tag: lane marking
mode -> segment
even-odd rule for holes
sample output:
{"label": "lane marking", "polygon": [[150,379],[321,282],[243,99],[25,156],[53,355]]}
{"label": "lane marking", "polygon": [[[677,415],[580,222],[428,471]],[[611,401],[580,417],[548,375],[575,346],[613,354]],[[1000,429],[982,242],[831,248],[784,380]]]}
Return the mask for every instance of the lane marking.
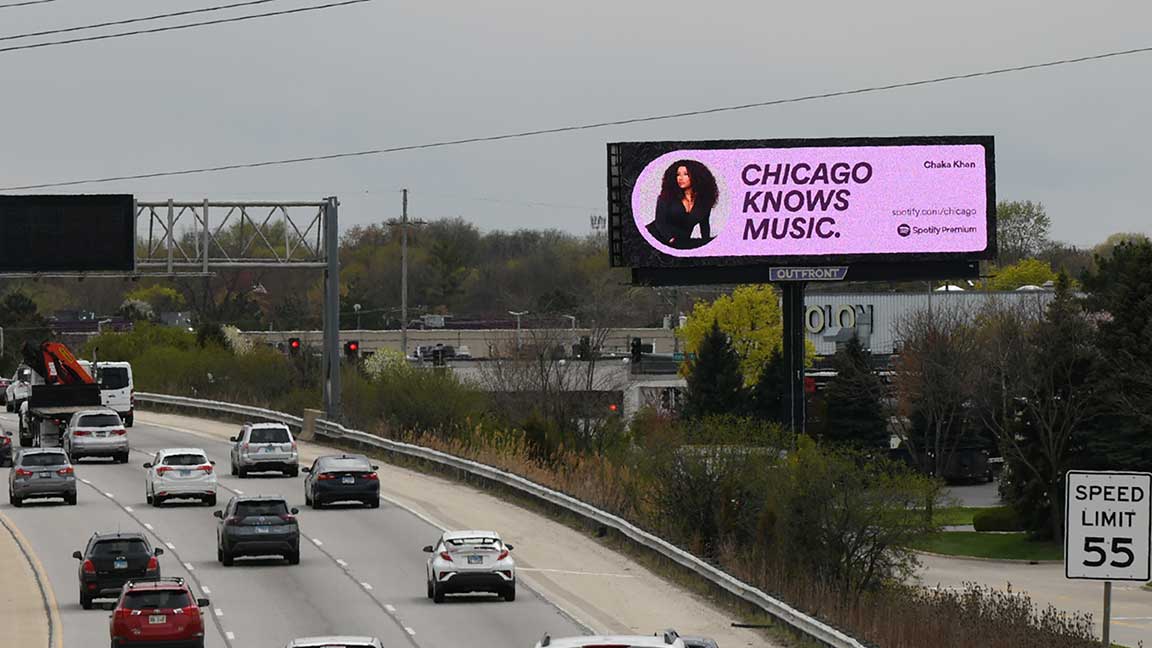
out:
{"label": "lane marking", "polygon": [[336,563],[342,567],[347,567],[348,563],[341,559],[336,559]]}
{"label": "lane marking", "polygon": [[369,583],[365,582],[361,582],[360,585],[366,590],[371,591],[374,589],[373,588]]}
{"label": "lane marking", "polygon": [[184,562],[183,564],[186,570],[192,572],[190,571],[194,571],[194,568],[192,564],[188,562]]}
{"label": "lane marking", "polygon": [[385,604],[385,608],[388,613],[393,614],[396,612],[396,608],[389,604]]}
{"label": "lane marking", "polygon": [[154,528],[151,524],[147,523],[144,523],[145,529],[146,527],[149,531],[153,531],[155,529]]}
{"label": "lane marking", "polygon": [[222,609],[218,608],[214,608],[214,612],[215,616],[219,617],[223,617],[223,613]]}
{"label": "lane marking", "polygon": [[115,499],[115,496],[111,493],[109,493],[105,492],[104,495],[109,498],[111,499]]}
{"label": "lane marking", "polygon": [[81,478],[81,482],[87,485],[90,485],[91,483],[89,480]]}
{"label": "lane marking", "polygon": [[63,625],[59,613],[59,607],[49,577],[38,557],[30,548],[30,544],[27,539],[7,516],[0,512],[0,524],[6,529],[24,557],[38,587],[46,615],[49,644],[54,648],[63,648]]}
{"label": "lane marking", "polygon": [[131,513],[134,511],[132,507],[128,506],[124,506],[124,510],[129,513]]}
{"label": "lane marking", "polygon": [[211,590],[206,586],[205,585],[201,585],[201,589],[204,594],[211,594]]}
{"label": "lane marking", "polygon": [[235,636],[233,632],[227,631],[225,633],[226,638],[230,641],[234,641],[235,640]]}
{"label": "lane marking", "polygon": [[165,546],[170,550],[175,550],[175,546],[170,542],[165,542]]}
{"label": "lane marking", "polygon": [[569,575],[590,576],[601,577],[624,578],[634,578],[637,576],[630,574],[621,574],[565,570],[541,568],[535,568],[519,567],[516,571],[525,572],[553,573]]}
{"label": "lane marking", "polygon": [[411,636],[415,636],[415,631],[411,628],[409,627],[405,627],[404,630]]}
{"label": "lane marking", "polygon": [[244,493],[244,491],[237,489],[233,489],[234,492],[239,495],[243,495]]}
{"label": "lane marking", "polygon": [[1152,616],[1144,616],[1142,617],[1112,617],[1113,620],[1152,620]]}
{"label": "lane marking", "polygon": [[323,542],[320,540],[316,538],[311,538],[310,540],[317,546],[323,546]]}

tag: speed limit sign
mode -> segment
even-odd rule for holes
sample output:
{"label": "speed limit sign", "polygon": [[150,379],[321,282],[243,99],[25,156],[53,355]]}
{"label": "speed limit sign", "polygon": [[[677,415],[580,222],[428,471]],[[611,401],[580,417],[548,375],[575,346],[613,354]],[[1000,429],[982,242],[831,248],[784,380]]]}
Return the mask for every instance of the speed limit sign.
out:
{"label": "speed limit sign", "polygon": [[1150,536],[1152,532],[1152,473],[1068,471],[1066,482],[1065,570],[1067,578],[1112,581],[1151,581]]}

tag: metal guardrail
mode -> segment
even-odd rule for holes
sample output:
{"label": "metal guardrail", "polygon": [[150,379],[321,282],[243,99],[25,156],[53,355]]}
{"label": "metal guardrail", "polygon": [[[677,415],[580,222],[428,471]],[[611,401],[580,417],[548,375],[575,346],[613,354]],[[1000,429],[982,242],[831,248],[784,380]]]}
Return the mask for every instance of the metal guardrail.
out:
{"label": "metal guardrail", "polygon": [[[318,419],[315,431],[317,435],[340,440],[352,441],[398,454],[445,466],[495,482],[532,496],[614,530],[637,544],[654,551],[747,602],[759,607],[773,617],[812,639],[832,648],[867,648],[867,645],[763,592],[689,553],[617,516],[517,475],[490,466],[424,447],[387,439],[360,431],[349,429],[339,423]],[[259,408],[215,401],[136,392],[137,402],[243,416],[284,423],[299,430],[303,424],[303,419],[285,413]]]}

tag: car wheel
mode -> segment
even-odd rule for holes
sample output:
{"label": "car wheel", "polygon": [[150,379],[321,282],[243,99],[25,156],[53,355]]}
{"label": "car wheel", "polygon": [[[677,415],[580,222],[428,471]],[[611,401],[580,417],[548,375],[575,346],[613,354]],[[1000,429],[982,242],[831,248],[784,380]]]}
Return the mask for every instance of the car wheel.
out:
{"label": "car wheel", "polygon": [[151,493],[146,490],[146,503],[150,505],[154,505],[154,497]]}
{"label": "car wheel", "polygon": [[235,477],[238,473],[236,466],[232,463],[230,463],[230,474]]}
{"label": "car wheel", "polygon": [[432,591],[433,596],[432,596],[434,603],[443,603],[445,599],[445,594],[441,585],[437,582],[433,582]]}
{"label": "car wheel", "polygon": [[432,581],[428,580],[426,583],[426,595],[428,599],[433,599],[434,596],[433,585]]}
{"label": "car wheel", "polygon": [[126,427],[133,427],[134,423],[134,413],[130,413],[125,417],[124,422]]}
{"label": "car wheel", "polygon": [[127,464],[129,461],[129,454],[130,453],[126,452],[120,455],[118,459],[120,464]]}
{"label": "car wheel", "polygon": [[286,559],[289,565],[298,565],[300,562],[300,555],[298,549],[297,551],[289,554],[285,556]]}
{"label": "car wheel", "polygon": [[317,510],[322,509],[324,505],[322,500],[319,497],[313,496],[312,501],[312,507]]}
{"label": "car wheel", "polygon": [[248,475],[248,470],[243,467],[239,467],[235,470],[237,470],[237,476],[240,478],[246,478]]}
{"label": "car wheel", "polygon": [[379,498],[375,498],[367,501],[366,503],[369,508],[375,509],[379,508],[380,504]]}
{"label": "car wheel", "polygon": [[204,498],[204,505],[211,507],[217,505],[217,495],[213,494]]}
{"label": "car wheel", "polygon": [[294,478],[298,476],[299,472],[298,466],[285,471],[286,477]]}
{"label": "car wheel", "polygon": [[64,496],[64,499],[67,505],[77,505],[77,493],[73,492]]}
{"label": "car wheel", "polygon": [[516,587],[514,583],[512,585],[506,588],[502,595],[505,601],[510,602],[515,601],[516,597]]}
{"label": "car wheel", "polygon": [[161,507],[165,499],[158,495],[153,495],[152,502],[153,507]]}
{"label": "car wheel", "polygon": [[234,563],[234,559],[231,553],[227,551],[223,550],[219,550],[220,556],[220,561],[223,566],[232,566]]}
{"label": "car wheel", "polygon": [[79,595],[79,599],[80,605],[84,610],[91,610],[93,607],[93,599],[85,594],[82,590]]}
{"label": "car wheel", "polygon": [[305,488],[304,491],[304,500],[306,506],[313,506],[313,501],[310,495],[309,489]]}
{"label": "car wheel", "polygon": [[15,507],[20,507],[23,505],[23,501],[21,497],[13,495],[10,495],[10,503]]}

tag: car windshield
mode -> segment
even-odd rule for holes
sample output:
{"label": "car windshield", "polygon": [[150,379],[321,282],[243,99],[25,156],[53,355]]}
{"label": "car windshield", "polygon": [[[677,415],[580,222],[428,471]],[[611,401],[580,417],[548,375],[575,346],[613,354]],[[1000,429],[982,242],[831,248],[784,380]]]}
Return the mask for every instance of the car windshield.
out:
{"label": "car windshield", "polygon": [[322,462],[321,467],[321,471],[372,471],[371,465],[367,460],[350,458],[348,459],[333,459]]}
{"label": "car windshield", "polygon": [[120,427],[122,423],[118,415],[110,413],[106,414],[101,414],[85,415],[81,416],[78,422],[78,427]]}
{"label": "car windshield", "polygon": [[204,455],[192,454],[174,454],[164,457],[162,461],[163,465],[174,466],[196,466],[209,463]]}
{"label": "car windshield", "polygon": [[97,542],[92,551],[92,555],[97,557],[120,556],[124,556],[132,554],[146,554],[150,553],[148,546],[143,539],[116,539]]}
{"label": "car windshield", "polygon": [[150,590],[130,591],[124,596],[123,608],[130,610],[159,609],[170,609],[191,607],[191,598],[185,590],[165,589],[162,590]]}
{"label": "car windshield", "polygon": [[65,454],[56,452],[45,452],[41,453],[26,454],[22,456],[19,461],[20,465],[25,466],[54,466],[67,464],[67,458]]}
{"label": "car windshield", "polygon": [[242,501],[237,503],[236,508],[236,514],[238,517],[259,516],[274,516],[287,515],[288,511],[287,504],[283,501],[272,501]]}
{"label": "car windshield", "polygon": [[282,428],[255,428],[250,431],[249,443],[290,443],[289,435],[287,430]]}
{"label": "car windshield", "polygon": [[123,389],[129,387],[128,369],[124,367],[101,367],[99,370],[99,381],[103,389]]}

